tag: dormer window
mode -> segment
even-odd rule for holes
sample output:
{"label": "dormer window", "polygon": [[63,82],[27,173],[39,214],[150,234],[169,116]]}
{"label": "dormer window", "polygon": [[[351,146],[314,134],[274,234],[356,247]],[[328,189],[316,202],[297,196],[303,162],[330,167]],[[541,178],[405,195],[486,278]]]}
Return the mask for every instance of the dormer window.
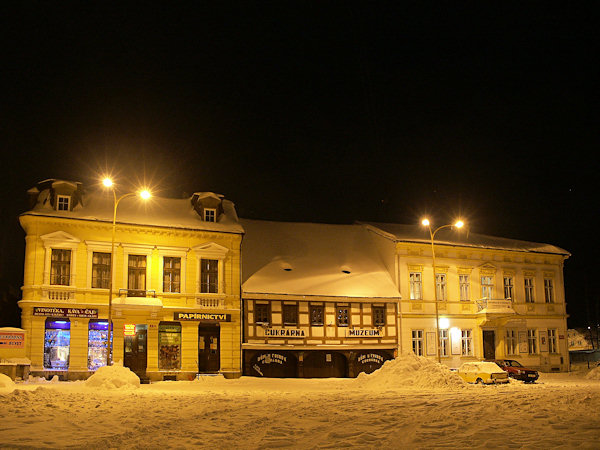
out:
{"label": "dormer window", "polygon": [[61,211],[69,211],[70,209],[70,201],[71,197],[70,196],[62,195],[57,195],[56,206],[56,210]]}
{"label": "dormer window", "polygon": [[209,222],[216,222],[216,209],[214,208],[205,208],[204,211],[204,221]]}

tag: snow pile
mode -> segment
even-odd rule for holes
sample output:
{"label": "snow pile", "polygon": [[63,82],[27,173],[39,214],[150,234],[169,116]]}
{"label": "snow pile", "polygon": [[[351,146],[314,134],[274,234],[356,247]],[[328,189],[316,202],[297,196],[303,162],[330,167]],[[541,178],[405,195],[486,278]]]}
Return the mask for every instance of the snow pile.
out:
{"label": "snow pile", "polygon": [[4,374],[0,373],[0,389],[2,389],[11,390],[15,388],[15,383],[13,382],[11,378]]}
{"label": "snow pile", "polygon": [[379,388],[400,388],[407,387],[430,388],[460,388],[466,385],[464,381],[455,373],[445,366],[428,358],[417,356],[413,353],[400,355],[395,359],[386,361],[381,368],[370,374],[361,373],[355,381],[362,387]]}
{"label": "snow pile", "polygon": [[586,375],[586,379],[593,380],[600,380],[600,366],[598,366],[593,369]]}
{"label": "snow pile", "polygon": [[112,389],[127,388],[139,388],[140,384],[140,380],[138,376],[129,369],[121,365],[101,366],[94,374],[85,381],[86,386],[94,388]]}

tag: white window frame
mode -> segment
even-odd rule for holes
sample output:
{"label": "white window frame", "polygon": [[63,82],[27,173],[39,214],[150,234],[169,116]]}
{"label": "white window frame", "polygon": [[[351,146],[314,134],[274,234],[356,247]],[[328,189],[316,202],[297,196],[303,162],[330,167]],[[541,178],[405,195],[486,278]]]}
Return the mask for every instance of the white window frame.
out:
{"label": "white window frame", "polygon": [[528,343],[528,354],[532,355],[536,355],[539,354],[539,347],[538,343],[537,330],[535,329],[527,329]]}
{"label": "white window frame", "polygon": [[544,293],[545,303],[554,303],[554,279],[550,277],[545,277],[544,280]]}
{"label": "white window frame", "polygon": [[494,290],[495,286],[494,281],[494,275],[480,275],[481,287],[481,297],[485,299],[494,299]]}
{"label": "white window frame", "polygon": [[50,285],[51,259],[52,253],[52,249],[58,249],[71,250],[69,285],[67,286],[75,286],[76,279],[77,255],[77,250],[78,246],[81,241],[77,238],[65,232],[59,231],[40,236],[45,249],[45,256],[43,282],[46,285]]}
{"label": "white window frame", "polygon": [[518,348],[518,331],[514,329],[506,329],[505,348],[506,355],[516,355]]}
{"label": "white window frame", "polygon": [[121,244],[123,248],[123,284],[122,289],[129,289],[128,283],[129,277],[129,255],[146,255],[146,283],[145,289],[146,293],[153,290],[151,272],[152,274],[152,254],[154,246],[142,244]]}
{"label": "white window frame", "polygon": [[[204,208],[203,213],[203,220],[207,222],[215,223],[217,218],[217,209],[215,208]],[[210,218],[212,215],[212,220],[208,220],[209,216]]]}
{"label": "white window frame", "polygon": [[461,329],[461,356],[473,356],[473,338],[471,329]]}
{"label": "white window frame", "polygon": [[445,273],[436,273],[436,285],[435,287],[437,291],[437,297],[438,301],[447,301],[447,277]]}
{"label": "white window frame", "polygon": [[527,303],[535,303],[535,284],[534,277],[532,276],[525,276],[524,279],[525,301]]}
{"label": "white window frame", "polygon": [[[94,252],[105,253],[111,253],[111,242],[95,241],[86,240],[85,242],[87,249],[86,283],[86,288],[92,289],[100,291],[104,290],[104,291],[108,292],[108,289],[104,288],[92,288],[92,276],[93,254]],[[115,285],[115,275],[114,264],[113,266],[112,282],[113,288]],[[114,257],[111,255],[111,259]],[[115,246],[116,249],[116,243]]]}
{"label": "white window frame", "polygon": [[424,332],[421,328],[421,330],[412,330],[412,349],[416,356],[424,356]]}
{"label": "white window frame", "polygon": [[[156,290],[162,294],[171,294],[178,295],[186,292],[186,285],[187,257],[189,250],[189,248],[161,246],[157,248],[159,259],[160,288]],[[164,287],[164,257],[177,257],[181,259],[180,276],[180,293],[165,292],[163,291]]]}
{"label": "white window frame", "polygon": [[[69,195],[65,195],[57,194],[56,197],[56,210],[59,211],[70,211],[71,207],[71,196]],[[63,201],[65,201],[66,199],[66,209],[62,208],[59,207],[64,204]]]}
{"label": "white window frame", "polygon": [[548,334],[548,347],[549,353],[553,354],[557,354],[559,353],[558,346],[557,334],[557,329],[549,329],[547,330]]}
{"label": "white window frame", "polygon": [[504,275],[503,279],[504,291],[504,298],[507,299],[514,300],[514,279],[512,275]]}
{"label": "white window frame", "polygon": [[445,357],[449,356],[449,330],[447,329],[440,329],[439,332],[439,341],[440,355],[441,357]]}
{"label": "white window frame", "polygon": [[[229,251],[229,249],[213,242],[208,242],[192,248],[196,256],[197,265],[196,276],[196,295],[209,297],[217,295],[224,296],[226,288],[224,272],[225,265],[224,261]],[[201,259],[209,259],[218,260],[218,288],[217,293],[201,293]]]}
{"label": "white window frame", "polygon": [[470,301],[470,275],[468,274],[459,274],[459,278],[460,300],[462,301]]}
{"label": "white window frame", "polygon": [[414,271],[409,273],[410,298],[412,300],[423,300],[423,289],[422,276],[422,272],[418,272]]}

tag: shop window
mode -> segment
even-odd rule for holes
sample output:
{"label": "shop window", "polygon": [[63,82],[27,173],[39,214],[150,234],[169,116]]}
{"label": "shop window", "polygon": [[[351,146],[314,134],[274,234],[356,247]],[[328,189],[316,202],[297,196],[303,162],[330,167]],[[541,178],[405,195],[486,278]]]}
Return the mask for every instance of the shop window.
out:
{"label": "shop window", "polygon": [[44,369],[65,370],[69,367],[70,339],[70,321],[67,319],[57,319],[47,318],[45,325],[44,352]]}
{"label": "shop window", "polygon": [[177,323],[161,322],[159,325],[159,370],[179,370],[181,367],[181,325]]}
{"label": "shop window", "polygon": [[385,307],[381,306],[373,306],[372,309],[373,325],[379,327],[385,326],[386,322],[386,312]]}
{"label": "shop window", "polygon": [[50,285],[70,285],[71,250],[65,249],[52,249],[51,256]]}
{"label": "shop window", "polygon": [[324,310],[323,305],[310,305],[310,314],[311,326],[323,326],[324,322]]}
{"label": "shop window", "polygon": [[89,324],[88,339],[88,369],[94,371],[103,366],[106,365],[108,337],[108,322],[101,320],[90,320]]}
{"label": "shop window", "polygon": [[336,309],[337,315],[336,313],[337,325],[340,327],[345,327],[349,326],[349,311],[347,306],[338,306]]}
{"label": "shop window", "polygon": [[282,308],[283,324],[288,325],[296,326],[298,322],[298,304],[284,304]]}
{"label": "shop window", "polygon": [[180,288],[181,280],[181,257],[164,257],[163,264],[163,292],[177,293],[181,292]]}
{"label": "shop window", "polygon": [[219,261],[215,259],[201,259],[200,264],[200,293],[218,293],[218,265]]}
{"label": "shop window", "polygon": [[108,289],[110,284],[110,275],[111,253],[93,252],[92,259],[92,288],[104,288]]}
{"label": "shop window", "polygon": [[270,324],[269,304],[255,304],[254,311],[255,323],[264,324]]}

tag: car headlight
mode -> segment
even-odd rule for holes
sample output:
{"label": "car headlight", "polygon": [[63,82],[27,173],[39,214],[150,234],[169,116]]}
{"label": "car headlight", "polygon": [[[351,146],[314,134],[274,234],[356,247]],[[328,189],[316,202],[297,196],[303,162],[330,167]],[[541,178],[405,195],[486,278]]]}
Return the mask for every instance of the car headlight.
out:
{"label": "car headlight", "polygon": [[519,375],[523,373],[522,372],[519,368],[517,371],[517,375],[518,373]]}

